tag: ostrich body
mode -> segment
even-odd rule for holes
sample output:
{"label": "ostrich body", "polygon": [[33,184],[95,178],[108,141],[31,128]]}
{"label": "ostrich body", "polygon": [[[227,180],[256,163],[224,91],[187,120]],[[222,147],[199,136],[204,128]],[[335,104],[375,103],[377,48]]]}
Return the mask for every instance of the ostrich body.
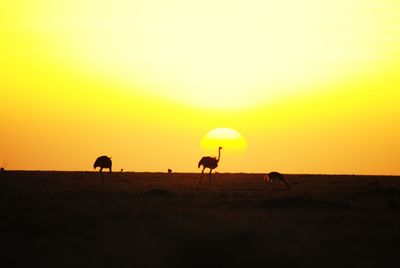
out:
{"label": "ostrich body", "polygon": [[98,167],[100,167],[100,173],[102,181],[103,184],[103,176],[102,172],[103,168],[105,168],[109,169],[110,172],[112,172],[112,162],[110,157],[106,156],[101,156],[97,158],[93,166],[95,170]]}
{"label": "ostrich body", "polygon": [[289,191],[291,189],[289,184],[286,181],[284,177],[281,173],[277,172],[270,172],[264,176],[264,181],[268,184],[273,183],[271,182],[278,181],[284,183],[287,187]]}
{"label": "ostrich body", "polygon": [[200,166],[203,166],[202,173],[198,184],[201,184],[202,177],[204,173],[205,168],[209,168],[210,169],[209,174],[209,184],[211,184],[211,176],[212,170],[218,167],[218,165],[220,158],[221,153],[220,152],[222,148],[223,147],[219,147],[218,150],[218,158],[208,156],[202,157],[198,164],[198,168],[200,168]]}

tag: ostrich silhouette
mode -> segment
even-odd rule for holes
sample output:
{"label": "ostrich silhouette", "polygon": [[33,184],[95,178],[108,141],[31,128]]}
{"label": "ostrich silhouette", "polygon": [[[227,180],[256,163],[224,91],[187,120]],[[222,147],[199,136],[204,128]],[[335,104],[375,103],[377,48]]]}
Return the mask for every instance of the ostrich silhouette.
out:
{"label": "ostrich silhouette", "polygon": [[268,184],[269,184],[275,181],[279,181],[283,183],[287,186],[288,190],[290,190],[291,189],[289,184],[288,184],[284,178],[284,177],[281,173],[277,172],[270,172],[264,176],[264,181]]}
{"label": "ostrich silhouette", "polygon": [[98,167],[100,167],[100,173],[102,181],[103,184],[103,176],[102,172],[103,168],[108,168],[111,174],[112,170],[112,162],[110,157],[106,156],[101,156],[97,158],[93,166],[95,170]]}
{"label": "ostrich silhouette", "polygon": [[198,168],[200,168],[200,166],[203,166],[202,173],[199,181],[198,184],[201,184],[202,180],[202,177],[204,173],[205,168],[209,168],[210,169],[209,174],[209,184],[211,184],[211,174],[213,169],[217,168],[220,158],[221,153],[220,152],[222,148],[221,145],[218,149],[218,158],[214,157],[206,156],[202,157],[198,164]]}

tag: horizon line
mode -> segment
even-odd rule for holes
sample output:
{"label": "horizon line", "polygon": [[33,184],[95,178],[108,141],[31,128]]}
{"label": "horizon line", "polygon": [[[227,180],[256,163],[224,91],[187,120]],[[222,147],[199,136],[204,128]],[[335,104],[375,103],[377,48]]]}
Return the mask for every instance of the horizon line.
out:
{"label": "horizon line", "polygon": [[[308,175],[321,176],[325,175],[330,176],[374,176],[378,177],[383,176],[388,176],[395,177],[400,176],[400,174],[368,174],[346,173],[289,173],[281,172],[282,174],[287,175]],[[42,169],[5,169],[0,172],[3,172],[49,172],[74,172],[93,173],[97,173],[100,171],[92,170],[64,170]],[[122,171],[114,171],[111,173],[159,173],[171,174],[166,171],[142,171],[124,170]],[[250,174],[248,175],[255,174],[266,174],[269,172],[218,172],[217,170],[216,174]],[[201,172],[179,171],[172,171],[172,174],[201,174]],[[108,171],[104,173],[109,173]]]}

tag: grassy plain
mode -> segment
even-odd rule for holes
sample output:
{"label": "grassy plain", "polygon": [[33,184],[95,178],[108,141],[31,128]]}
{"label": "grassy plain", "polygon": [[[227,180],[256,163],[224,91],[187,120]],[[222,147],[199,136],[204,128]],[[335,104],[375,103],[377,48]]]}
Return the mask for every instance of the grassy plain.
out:
{"label": "grassy plain", "polygon": [[277,183],[268,188],[263,181],[263,174],[213,174],[211,186],[206,180],[197,188],[199,174],[181,173],[137,173],[131,172],[104,174],[105,183],[101,184],[100,174],[92,172],[5,171],[0,173],[0,262],[7,267],[35,266],[40,267],[263,267],[387,267],[399,262],[398,256],[400,241],[400,177],[392,176],[314,175],[285,175],[293,190],[287,191],[285,186]]}

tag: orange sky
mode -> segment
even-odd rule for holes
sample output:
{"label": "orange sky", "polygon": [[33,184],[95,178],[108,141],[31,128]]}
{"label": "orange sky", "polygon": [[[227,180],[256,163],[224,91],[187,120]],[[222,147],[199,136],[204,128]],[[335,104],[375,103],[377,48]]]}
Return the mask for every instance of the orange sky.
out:
{"label": "orange sky", "polygon": [[217,150],[200,146],[202,139],[209,130],[220,127],[232,128],[241,133],[247,145],[246,149],[233,153],[227,148],[223,150],[218,172],[265,172],[273,170],[288,173],[400,174],[400,16],[400,2],[393,0],[300,1],[286,0],[271,4],[261,0],[215,1],[152,0],[144,1],[117,0],[113,1],[76,0],[64,1],[35,0],[29,1],[16,0],[0,4],[0,123],[0,165],[6,169],[91,170],[96,157],[104,154],[112,157],[115,170],[150,171],[166,171],[169,167],[175,171],[195,172],[201,155],[217,155]]}

